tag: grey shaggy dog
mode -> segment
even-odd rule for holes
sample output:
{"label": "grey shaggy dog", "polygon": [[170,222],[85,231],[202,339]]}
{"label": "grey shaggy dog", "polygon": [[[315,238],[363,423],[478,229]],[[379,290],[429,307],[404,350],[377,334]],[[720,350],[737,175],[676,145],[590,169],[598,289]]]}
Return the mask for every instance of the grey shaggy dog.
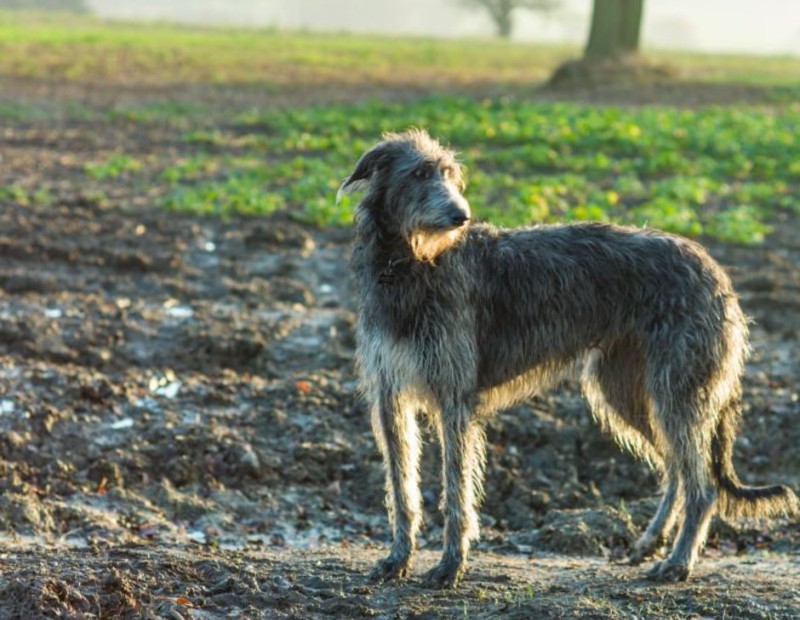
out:
{"label": "grey shaggy dog", "polygon": [[339,191],[367,190],[355,213],[357,232],[352,262],[358,293],[358,358],[364,391],[370,403],[373,429],[385,461],[387,502],[394,535],[390,553],[369,575],[376,582],[407,575],[421,518],[417,413],[425,412],[437,429],[443,457],[444,552],[440,563],[425,576],[430,585],[450,588],[462,577],[471,540],[478,538],[485,455],[484,425],[489,416],[552,385],[579,361],[585,361],[581,382],[596,420],[622,445],[663,472],[664,494],[654,518],[629,554],[635,564],[654,554],[678,522],[680,528],[668,557],[654,565],[647,576],[661,581],[686,580],[695,564],[713,514],[760,517],[798,510],[798,499],[787,486],[751,487],[741,485],[732,465],[733,442],[741,407],[741,377],[748,348],[747,324],[728,277],[698,243],[657,231],[587,223],[506,230],[487,225],[470,225],[470,208],[462,193],[465,181],[454,154],[418,129],[387,136],[362,156]]}

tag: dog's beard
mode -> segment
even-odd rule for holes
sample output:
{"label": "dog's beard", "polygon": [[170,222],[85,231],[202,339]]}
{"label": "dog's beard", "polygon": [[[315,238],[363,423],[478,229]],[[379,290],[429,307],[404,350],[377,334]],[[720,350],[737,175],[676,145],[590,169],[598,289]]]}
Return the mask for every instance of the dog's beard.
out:
{"label": "dog's beard", "polygon": [[420,261],[433,263],[436,258],[448,249],[455,245],[462,237],[466,230],[466,224],[457,228],[443,231],[415,231],[410,234],[409,239],[409,243],[413,254],[416,259]]}

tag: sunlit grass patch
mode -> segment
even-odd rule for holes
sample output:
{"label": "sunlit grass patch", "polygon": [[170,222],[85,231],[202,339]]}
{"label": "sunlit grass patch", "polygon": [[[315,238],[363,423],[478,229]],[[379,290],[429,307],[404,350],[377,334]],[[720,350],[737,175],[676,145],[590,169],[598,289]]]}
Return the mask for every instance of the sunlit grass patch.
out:
{"label": "sunlit grass patch", "polygon": [[383,37],[369,35],[290,33],[270,29],[192,28],[165,24],[106,22],[92,18],[11,13],[0,11],[0,74],[72,81],[101,81],[109,83],[178,84],[248,84],[270,89],[298,83],[423,83],[434,80],[460,85],[490,81],[521,84],[542,80],[572,49],[566,46],[542,45],[513,45],[502,41],[438,40],[415,37]]}
{"label": "sunlit grass patch", "polygon": [[[457,151],[467,170],[467,193],[475,217],[508,226],[587,219],[650,226],[691,236],[706,235],[740,243],[759,243],[769,231],[769,221],[776,209],[796,208],[800,178],[800,140],[795,129],[800,123],[800,108],[712,107],[695,109],[598,107],[564,103],[539,103],[508,99],[477,100],[464,97],[433,97],[410,104],[366,103],[362,105],[253,110],[218,125],[194,124],[178,135],[187,155],[155,166],[154,176],[167,185],[162,202],[168,208],[220,214],[267,214],[281,209],[298,219],[320,225],[343,225],[352,220],[352,202],[335,203],[336,189],[361,154],[387,131],[401,131],[409,127],[423,127]],[[134,173],[141,163],[135,158],[119,154],[87,166],[87,173],[97,181]]]}
{"label": "sunlit grass patch", "polygon": [[168,209],[226,216],[232,214],[267,215],[285,207],[286,203],[285,197],[279,193],[271,192],[255,179],[244,177],[233,176],[225,181],[203,183],[193,186],[176,188],[166,195],[162,205]]}
{"label": "sunlit grass patch", "polygon": [[777,111],[754,107],[679,110],[670,108],[627,109],[558,103],[552,104],[437,97],[408,106],[370,103],[354,107],[335,106],[248,115],[240,120],[245,134],[248,124],[270,134],[267,150],[273,157],[283,152],[292,158],[289,167],[277,166],[272,181],[282,187],[291,205],[315,201],[315,220],[329,223],[342,220],[341,212],[328,218],[324,203],[332,206],[336,183],[345,175],[360,154],[386,130],[401,130],[411,126],[424,127],[457,150],[468,169],[468,196],[478,217],[509,226],[555,221],[587,219],[652,226],[691,236],[704,234],[742,243],[759,242],[769,230],[767,222],[774,209],[785,206],[797,189],[800,145],[794,129],[800,120],[800,107]]}
{"label": "sunlit grass patch", "polygon": [[142,169],[143,165],[142,161],[137,158],[121,153],[116,153],[101,161],[90,162],[85,165],[85,170],[88,176],[96,180],[100,180],[112,178],[117,178],[127,173],[137,172]]}
{"label": "sunlit grass patch", "polygon": [[204,154],[197,154],[185,158],[181,158],[173,164],[163,169],[160,175],[163,180],[171,183],[175,183],[199,179],[205,176],[211,176],[225,169],[227,163],[220,158],[211,156]]}
{"label": "sunlit grass patch", "polygon": [[751,205],[739,205],[716,213],[711,216],[705,229],[706,235],[727,241],[746,244],[762,242],[767,234],[773,229],[763,221],[763,215],[758,208]]}
{"label": "sunlit grass patch", "polygon": [[[272,91],[298,84],[368,84],[477,86],[491,83],[526,87],[546,79],[559,63],[580,53],[576,46],[515,43],[490,39],[435,40],[431,38],[297,32],[283,32],[273,29],[187,27],[157,23],[106,22],[87,16],[72,16],[0,11],[0,73],[10,76],[65,81],[140,84],[179,84],[254,85]],[[777,86],[775,100],[791,101],[791,90],[800,77],[800,62],[791,56],[777,57],[718,55],[646,50],[654,60],[679,66],[687,79]]]}
{"label": "sunlit grass patch", "polygon": [[34,188],[26,188],[16,184],[10,184],[8,185],[0,185],[0,205],[4,202],[16,204],[23,207],[46,207],[52,204],[53,200],[53,196],[49,188],[45,186]]}

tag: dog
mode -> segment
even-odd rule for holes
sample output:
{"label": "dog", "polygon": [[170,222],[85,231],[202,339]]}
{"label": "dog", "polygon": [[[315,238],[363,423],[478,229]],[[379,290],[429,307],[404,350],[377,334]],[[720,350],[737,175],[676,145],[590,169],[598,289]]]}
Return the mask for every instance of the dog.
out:
{"label": "dog", "polygon": [[681,524],[670,553],[646,574],[658,582],[686,580],[693,569],[713,515],[760,517],[798,511],[798,497],[786,486],[750,487],[741,485],[732,463],[734,437],[741,410],[741,377],[748,349],[748,326],[728,276],[698,243],[660,231],[593,223],[502,229],[486,224],[472,224],[462,168],[453,153],[420,129],[387,135],[361,157],[336,197],[359,189],[366,191],[355,209],[356,234],[351,264],[358,296],[357,359],[363,392],[370,403],[372,426],[385,463],[387,503],[394,536],[390,552],[369,574],[374,582],[408,575],[421,518],[417,413],[424,412],[434,423],[442,449],[444,548],[440,563],[424,577],[434,587],[452,587],[463,577],[470,541],[477,538],[485,459],[484,424],[492,414],[551,386],[579,362],[585,362],[580,382],[596,419],[621,445],[663,472],[664,492],[655,516],[628,556],[636,564],[656,553],[676,523]]}

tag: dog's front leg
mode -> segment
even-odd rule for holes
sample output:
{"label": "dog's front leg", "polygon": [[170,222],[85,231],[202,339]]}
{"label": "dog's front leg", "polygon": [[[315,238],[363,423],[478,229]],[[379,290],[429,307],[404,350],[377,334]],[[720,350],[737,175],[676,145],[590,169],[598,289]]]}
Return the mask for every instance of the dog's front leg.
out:
{"label": "dog's front leg", "polygon": [[471,539],[478,536],[477,504],[479,500],[484,457],[483,441],[483,428],[471,420],[471,409],[463,403],[454,402],[442,407],[439,431],[442,450],[443,503],[444,521],[444,552],[440,563],[425,575],[426,582],[433,587],[449,588],[455,586],[463,575]]}
{"label": "dog's front leg", "polygon": [[415,546],[415,540],[421,518],[421,498],[419,476],[420,443],[415,409],[401,397],[403,396],[385,386],[373,407],[372,414],[373,431],[384,458],[386,469],[386,502],[393,531],[393,540],[390,554],[376,565],[369,575],[370,581],[381,581],[406,576],[411,566],[411,559]]}

